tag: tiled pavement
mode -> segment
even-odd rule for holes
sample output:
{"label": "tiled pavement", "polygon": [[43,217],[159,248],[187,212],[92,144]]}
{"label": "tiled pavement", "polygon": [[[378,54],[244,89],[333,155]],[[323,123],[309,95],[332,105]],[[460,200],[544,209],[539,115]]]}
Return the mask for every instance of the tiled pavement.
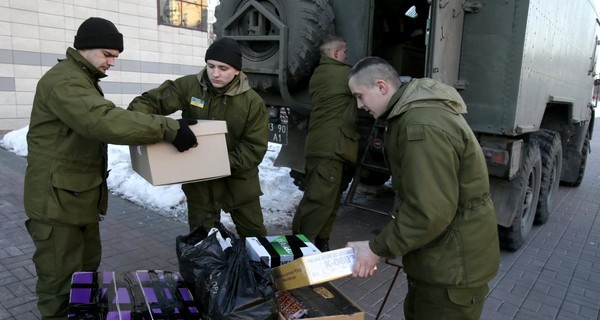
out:
{"label": "tiled pavement", "polygon": [[[600,309],[600,220],[597,216],[600,209],[600,139],[591,142],[592,152],[589,157],[586,175],[580,188],[560,187],[556,210],[544,226],[534,227],[532,236],[522,249],[514,253],[502,251],[500,273],[490,284],[490,293],[481,319],[599,319]],[[26,160],[0,148],[0,319],[40,319],[35,304],[35,271],[31,262],[33,246],[23,224],[25,215],[22,204],[23,175]],[[103,259],[101,270],[125,271],[140,269],[178,270],[175,248],[175,236],[187,233],[187,225],[146,210],[118,197],[111,197],[109,214],[102,223]],[[382,263],[374,276],[366,279],[348,277],[333,282],[365,311],[368,319],[375,319],[396,268]],[[335,226],[332,247],[343,247],[347,241],[367,239],[387,222],[389,217],[343,206]],[[406,287],[406,281],[402,272],[390,294],[380,319],[402,319],[402,305]]]}

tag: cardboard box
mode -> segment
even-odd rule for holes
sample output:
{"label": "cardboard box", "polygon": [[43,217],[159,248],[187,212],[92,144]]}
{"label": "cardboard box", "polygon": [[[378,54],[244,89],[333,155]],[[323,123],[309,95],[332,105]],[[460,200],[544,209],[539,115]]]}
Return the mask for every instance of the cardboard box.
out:
{"label": "cardboard box", "polygon": [[276,285],[279,290],[283,291],[326,282],[351,275],[354,262],[354,252],[352,248],[343,248],[322,253],[306,256],[272,269]]}
{"label": "cardboard box", "polygon": [[154,186],[181,183],[187,183],[214,179],[230,175],[230,167],[225,137],[227,130],[226,121],[208,120],[198,120],[197,125],[191,125],[190,129],[195,133],[199,145],[184,152],[179,152],[172,143],[163,141],[152,145],[130,146],[130,153],[132,168],[146,180]]}
{"label": "cardboard box", "polygon": [[365,315],[364,311],[334,286],[330,281],[322,284],[300,288],[278,293],[278,301],[280,304],[279,320],[286,320],[280,294],[287,292],[298,301],[303,310],[303,315],[301,319],[326,320],[365,320]]}
{"label": "cardboard box", "polygon": [[156,270],[148,271],[122,272],[77,272],[73,275],[70,296],[68,319],[115,319],[139,319],[169,320],[200,319],[200,315],[191,293],[178,272],[172,272]]}
{"label": "cardboard box", "polygon": [[269,267],[276,267],[292,261],[295,259],[305,256],[320,253],[320,250],[303,235],[286,235],[259,237],[246,237],[246,247],[250,260],[263,262]]}

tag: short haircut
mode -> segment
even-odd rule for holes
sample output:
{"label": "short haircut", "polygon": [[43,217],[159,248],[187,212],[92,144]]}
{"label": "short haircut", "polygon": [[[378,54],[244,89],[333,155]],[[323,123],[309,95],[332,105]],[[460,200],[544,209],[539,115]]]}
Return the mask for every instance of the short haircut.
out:
{"label": "short haircut", "polygon": [[373,56],[369,56],[358,61],[351,70],[348,76],[348,79],[353,78],[355,83],[362,86],[373,86],[378,79],[382,79],[391,85],[397,87],[401,86],[398,73],[388,62],[381,58]]}
{"label": "short haircut", "polygon": [[326,51],[330,49],[339,49],[342,45],[346,44],[346,43],[345,39],[339,36],[331,34],[326,34],[323,38],[320,43],[319,49],[320,49],[320,54],[325,55]]}

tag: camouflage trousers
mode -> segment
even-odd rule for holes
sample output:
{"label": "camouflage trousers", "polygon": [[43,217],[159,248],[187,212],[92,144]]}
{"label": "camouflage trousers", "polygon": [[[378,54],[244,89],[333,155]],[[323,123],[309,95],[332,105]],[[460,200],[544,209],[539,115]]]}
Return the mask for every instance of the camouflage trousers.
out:
{"label": "camouflage trousers", "polygon": [[304,234],[309,240],[314,241],[316,237],[323,239],[328,239],[334,224],[340,204],[340,192],[342,176],[344,168],[344,162],[335,160],[318,158],[307,158],[306,165],[306,184],[305,191],[293,219],[292,230],[294,234]]}
{"label": "camouflage trousers", "polygon": [[405,320],[433,319],[440,320],[446,319],[467,320],[475,320],[479,319],[482,312],[485,299],[489,289],[487,284],[482,286],[473,288],[445,287],[438,287],[416,282],[408,276],[408,292],[405,299],[404,306]]}
{"label": "camouflage trousers", "polygon": [[72,273],[79,271],[96,271],[100,264],[102,251],[99,228],[99,223],[85,226],[60,226],[47,224],[39,221],[29,219],[24,223],[34,243],[36,249],[33,255],[33,260],[38,278],[36,286],[36,293],[38,297],[38,308],[43,320],[50,319],[66,319],[67,315]]}

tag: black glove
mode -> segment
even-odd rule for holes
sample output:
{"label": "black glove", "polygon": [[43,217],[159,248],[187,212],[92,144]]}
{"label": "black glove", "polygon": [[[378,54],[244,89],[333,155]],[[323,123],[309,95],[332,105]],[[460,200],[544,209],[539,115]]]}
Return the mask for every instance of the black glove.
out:
{"label": "black glove", "polygon": [[189,125],[197,124],[197,120],[193,119],[182,118],[177,120],[180,125],[180,127],[172,144],[176,147],[179,152],[183,152],[197,145],[197,139],[195,135],[189,127]]}

